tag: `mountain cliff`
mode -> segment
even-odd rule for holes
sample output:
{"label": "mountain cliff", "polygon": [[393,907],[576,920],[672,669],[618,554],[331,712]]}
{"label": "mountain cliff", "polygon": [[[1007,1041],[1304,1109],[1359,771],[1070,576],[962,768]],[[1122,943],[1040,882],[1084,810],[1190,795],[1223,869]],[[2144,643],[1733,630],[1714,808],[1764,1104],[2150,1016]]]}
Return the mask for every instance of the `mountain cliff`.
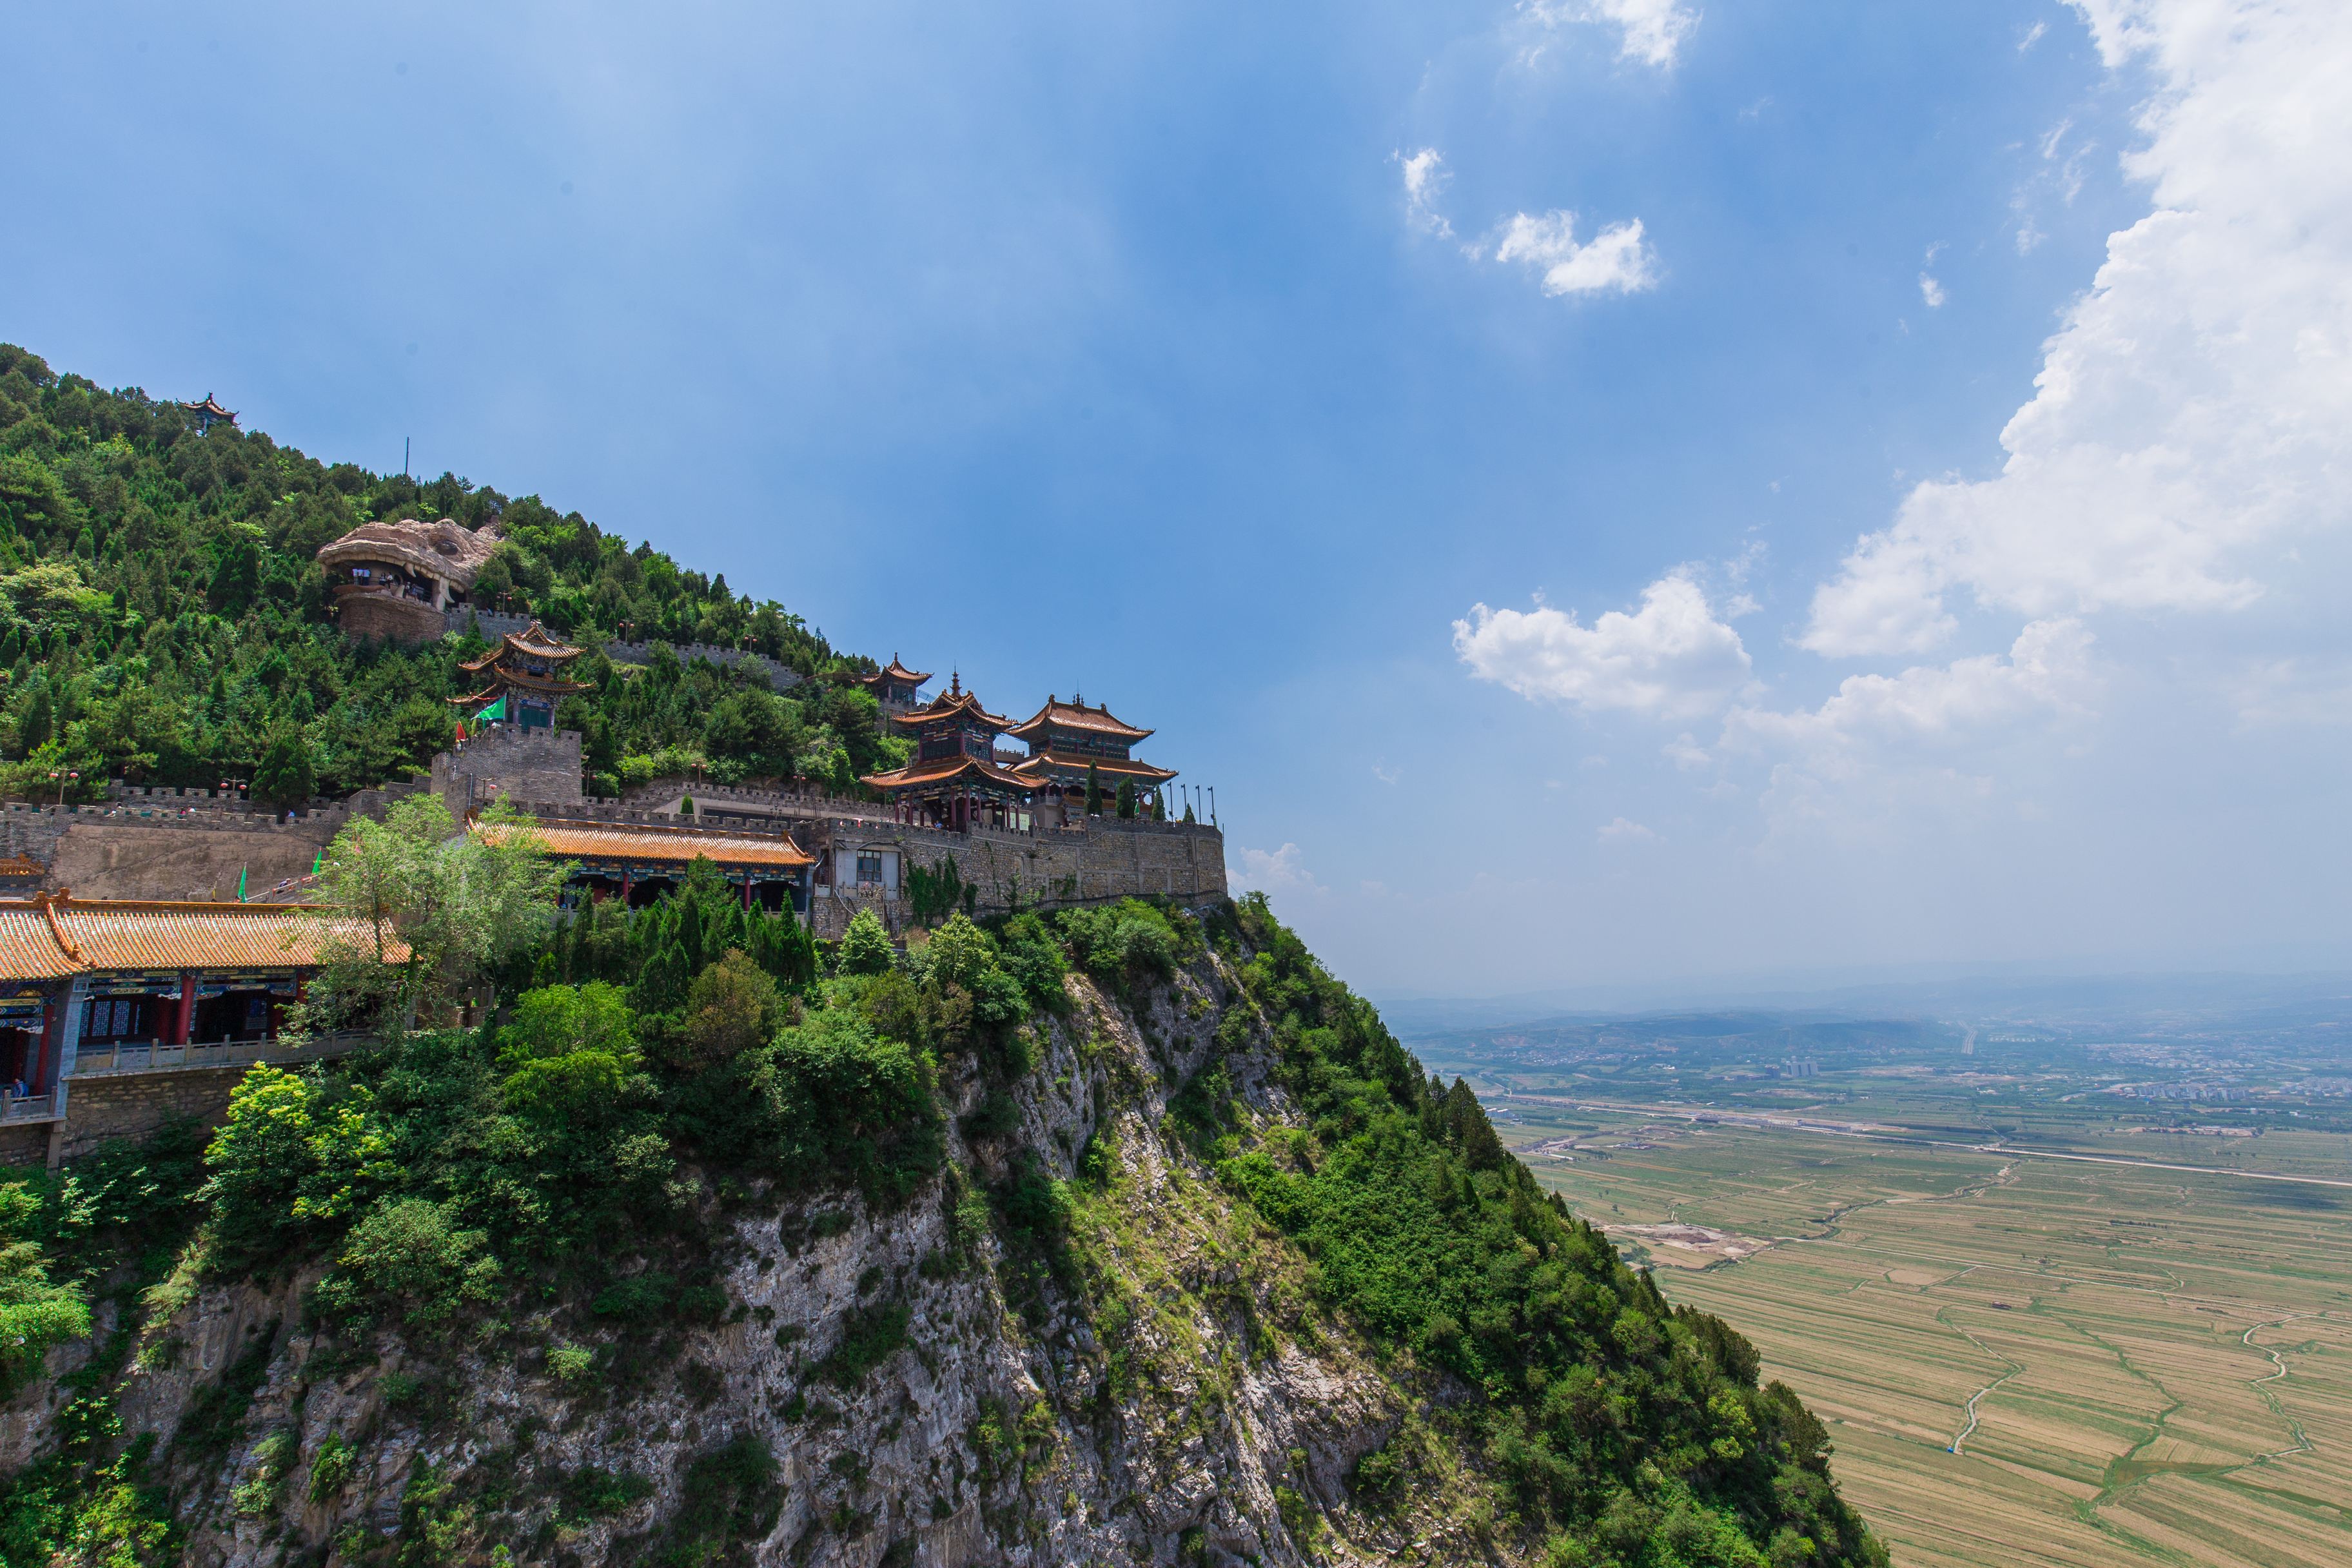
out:
{"label": "mountain cliff", "polygon": [[[688,889],[642,959],[583,922],[526,961],[533,984],[484,1028],[423,1035],[293,1075],[257,1068],[198,1163],[193,1132],[90,1160],[68,1178],[0,1186],[0,1315],[55,1342],[43,1359],[17,1355],[0,1432],[0,1561],[216,1564],[1529,1563],[1756,1567],[1885,1562],[1828,1479],[1826,1432],[1726,1324],[1667,1304],[1505,1152],[1466,1088],[1437,1084],[1256,900],[1190,911],[1129,905],[943,928],[907,958],[857,932],[818,963]],[[79,1291],[87,1328],[54,1321]]]}

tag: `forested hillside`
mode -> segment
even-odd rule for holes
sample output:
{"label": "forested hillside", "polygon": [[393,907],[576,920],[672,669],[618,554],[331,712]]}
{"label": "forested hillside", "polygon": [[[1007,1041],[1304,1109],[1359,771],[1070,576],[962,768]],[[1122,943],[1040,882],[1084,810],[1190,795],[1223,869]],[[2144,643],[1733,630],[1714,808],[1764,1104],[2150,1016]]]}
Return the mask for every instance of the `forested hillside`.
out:
{"label": "forested hillside", "polygon": [[583,731],[588,769],[608,794],[625,778],[704,766],[716,779],[801,775],[843,788],[897,755],[877,733],[872,700],[845,679],[871,662],[840,656],[797,616],[603,531],[583,516],[446,474],[429,483],[317,460],[258,433],[220,424],[201,435],[191,415],[134,389],[110,391],[0,344],[0,792],[92,798],[107,779],[207,786],[240,779],[272,804],[346,792],[419,769],[452,735],[447,696],[464,693],[454,666],[482,645],[454,637],[413,652],[359,647],[335,631],[316,549],[364,521],[448,517],[472,527],[497,518],[506,538],[477,585],[483,597],[503,594],[575,641],[592,646],[626,627],[630,639],[751,647],[815,680],[778,697],[755,679],[702,664],[613,668],[596,652],[582,661],[595,692],[571,704],[561,722]]}
{"label": "forested hillside", "polygon": [[323,885],[349,913],[384,895],[372,860],[424,867],[393,910],[412,955],[392,981],[361,953],[321,974],[311,1005],[446,1019],[457,995],[503,999],[480,1028],[389,1029],[377,1047],[297,1072],[256,1067],[210,1144],[180,1134],[0,1185],[0,1364],[14,1397],[1,1415],[0,1563],[436,1565],[530,1563],[962,1563],[1516,1562],[1565,1568],[1828,1568],[1885,1560],[1830,1485],[1827,1433],[1726,1323],[1667,1303],[1504,1151],[1467,1088],[1436,1082],[1257,900],[1191,911],[1130,903],[979,923],[956,915],[899,956],[868,913],[831,950],[789,918],[744,910],[709,869],[653,908],[564,917],[526,841],[457,838],[429,795],[350,831]]}

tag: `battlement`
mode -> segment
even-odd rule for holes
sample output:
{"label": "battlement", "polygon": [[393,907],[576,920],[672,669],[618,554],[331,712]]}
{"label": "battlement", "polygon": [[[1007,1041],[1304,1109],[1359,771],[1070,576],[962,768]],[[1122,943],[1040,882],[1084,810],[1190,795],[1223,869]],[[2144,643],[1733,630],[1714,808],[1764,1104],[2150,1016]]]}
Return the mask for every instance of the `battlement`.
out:
{"label": "battlement", "polygon": [[582,736],[576,731],[497,725],[433,759],[430,786],[442,796],[453,815],[460,819],[502,797],[548,802],[571,810],[583,800],[581,785]]}

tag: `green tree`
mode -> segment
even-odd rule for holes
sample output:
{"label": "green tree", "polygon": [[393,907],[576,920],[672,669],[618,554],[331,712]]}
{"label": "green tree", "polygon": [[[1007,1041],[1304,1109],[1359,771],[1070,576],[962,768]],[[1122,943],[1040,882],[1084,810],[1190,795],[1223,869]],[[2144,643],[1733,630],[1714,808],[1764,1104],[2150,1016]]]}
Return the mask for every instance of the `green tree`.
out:
{"label": "green tree", "polygon": [[382,823],[357,817],[338,837],[324,857],[317,910],[327,923],[320,972],[302,1021],[313,1026],[369,1019],[394,1038],[416,1020],[439,1018],[488,984],[492,973],[512,953],[543,945],[566,868],[549,859],[530,821],[499,804],[462,834],[438,795],[420,793],[395,803]]}
{"label": "green tree", "polygon": [[1085,790],[1085,809],[1087,816],[1099,816],[1102,805],[1102,793],[1098,769],[1096,763],[1088,761]]}
{"label": "green tree", "polygon": [[895,956],[887,929],[872,910],[861,910],[853,917],[838,946],[835,962],[836,972],[845,975],[868,975],[887,973],[895,964]]}
{"label": "green tree", "polygon": [[1137,805],[1136,793],[1131,780],[1122,780],[1118,788],[1116,798],[1118,818],[1124,820],[1134,820],[1137,814]]}
{"label": "green tree", "polygon": [[690,1071],[722,1063],[770,1039],[783,1017],[784,1008],[774,979],[742,951],[736,948],[703,969],[691,984],[679,1035],[684,1048],[678,1065]]}
{"label": "green tree", "polygon": [[255,798],[275,808],[283,809],[310,799],[317,792],[317,775],[308,741],[298,728],[288,724],[278,731],[255,769],[251,788]]}
{"label": "green tree", "polygon": [[50,1281],[44,1252],[34,1234],[40,1209],[40,1199],[20,1181],[0,1184],[0,1394],[13,1394],[26,1375],[38,1367],[50,1346],[89,1333],[90,1314],[80,1291],[69,1283]]}
{"label": "green tree", "polygon": [[213,607],[230,615],[240,615],[252,605],[260,587],[263,552],[267,541],[262,530],[251,523],[232,523],[216,537],[213,549],[213,570],[207,587],[207,597]]}

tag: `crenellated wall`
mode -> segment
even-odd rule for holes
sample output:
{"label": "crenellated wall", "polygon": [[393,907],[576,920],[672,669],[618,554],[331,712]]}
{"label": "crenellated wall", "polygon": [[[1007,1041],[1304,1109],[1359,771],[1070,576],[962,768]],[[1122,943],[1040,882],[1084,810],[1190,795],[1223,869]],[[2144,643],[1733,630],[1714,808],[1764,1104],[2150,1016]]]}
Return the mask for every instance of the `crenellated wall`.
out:
{"label": "crenellated wall", "polygon": [[433,759],[431,784],[458,819],[501,798],[541,803],[569,810],[583,801],[581,784],[582,738],[579,732],[497,725]]}
{"label": "crenellated wall", "polygon": [[[745,667],[762,676],[773,690],[783,691],[802,682],[803,676],[760,653],[721,646],[689,643],[672,647],[680,664],[690,664],[698,658],[724,668]],[[486,611],[461,606],[441,613],[440,630],[461,635],[471,629],[488,641],[527,630],[534,622],[530,615]],[[650,662],[656,644],[643,642],[629,643],[614,640],[602,645],[606,657],[617,664],[642,665]]]}
{"label": "crenellated wall", "polygon": [[[1225,896],[1223,834],[1210,825],[1089,817],[1072,826],[1041,826],[1026,833],[982,826],[963,833],[898,823],[883,806],[814,791],[666,784],[642,787],[615,801],[588,799],[581,790],[581,737],[575,732],[497,727],[434,760],[431,775],[274,816],[232,793],[118,787],[103,805],[42,808],[12,802],[0,814],[6,852],[26,854],[50,867],[44,884],[91,898],[233,899],[242,876],[248,898],[300,897],[300,882],[334,836],[355,816],[379,816],[393,801],[425,789],[437,793],[458,818],[502,798],[532,816],[582,821],[787,833],[820,860],[812,917],[820,935],[837,936],[857,907],[873,904],[895,931],[911,917],[900,873],[882,894],[852,886],[859,850],[895,854],[897,867],[934,871],[951,857],[981,911],[1094,903],[1136,895],[1194,903]],[[685,816],[674,810],[681,795],[692,794],[698,810]]]}

